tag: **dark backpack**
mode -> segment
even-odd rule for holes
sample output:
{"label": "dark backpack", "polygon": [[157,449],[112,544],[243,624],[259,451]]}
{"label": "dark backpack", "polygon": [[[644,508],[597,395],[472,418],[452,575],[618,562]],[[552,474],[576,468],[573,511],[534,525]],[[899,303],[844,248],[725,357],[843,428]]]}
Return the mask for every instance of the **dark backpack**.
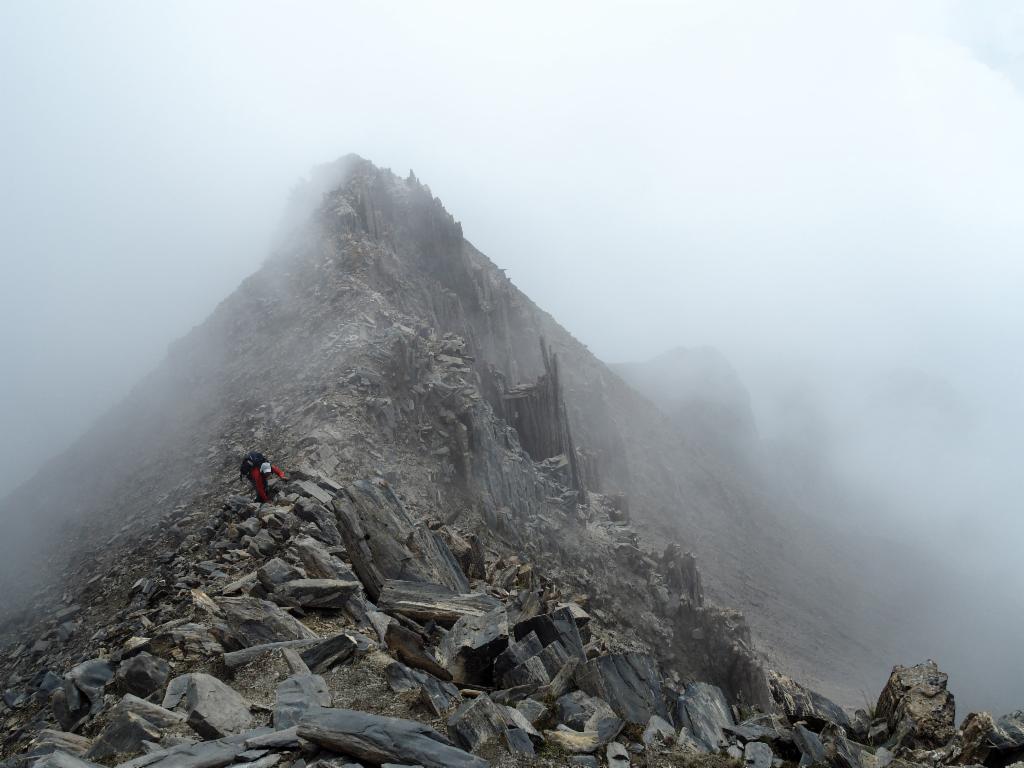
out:
{"label": "dark backpack", "polygon": [[268,461],[266,457],[261,452],[249,452],[243,459],[240,469],[240,476],[248,478],[253,469],[259,468],[264,463]]}

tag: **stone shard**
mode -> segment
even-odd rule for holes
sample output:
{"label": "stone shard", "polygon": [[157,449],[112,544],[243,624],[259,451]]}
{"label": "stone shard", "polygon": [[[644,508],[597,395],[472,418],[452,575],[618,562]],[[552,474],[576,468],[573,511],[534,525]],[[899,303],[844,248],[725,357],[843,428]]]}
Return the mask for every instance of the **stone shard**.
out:
{"label": "stone shard", "polygon": [[77,757],[83,756],[88,750],[93,742],[89,739],[76,734],[50,729],[42,729],[33,740],[31,754],[36,755],[48,754],[57,751],[62,751]]}
{"label": "stone shard", "polygon": [[792,720],[803,720],[819,729],[830,723],[834,723],[848,729],[852,726],[849,716],[842,708],[822,695],[805,687],[788,677],[775,672],[769,672],[769,683],[773,699],[787,716]]}
{"label": "stone shard", "polygon": [[438,655],[441,663],[458,683],[491,686],[494,681],[494,662],[497,656],[508,647],[509,635],[508,619],[504,607],[499,607],[481,616],[464,616],[458,619],[440,643]]}
{"label": "stone shard", "polygon": [[606,761],[609,768],[630,768],[630,763],[629,754],[626,748],[621,744],[617,742],[612,742],[607,745],[606,752]]}
{"label": "stone shard", "polygon": [[885,719],[890,735],[887,745],[890,749],[937,749],[948,743],[955,734],[955,705],[953,696],[947,689],[947,675],[941,672],[935,662],[930,661],[910,667],[895,666],[878,700],[876,711],[878,717]]}
{"label": "stone shard", "polygon": [[271,595],[271,600],[280,605],[307,608],[339,610],[345,608],[351,596],[361,589],[359,582],[354,580],[346,581],[334,579],[297,579],[280,584]]}
{"label": "stone shard", "polygon": [[186,722],[203,738],[214,739],[243,731],[251,726],[252,720],[248,703],[242,696],[217,678],[204,673],[192,673],[173,679],[168,687],[165,703],[170,708],[181,708],[186,716]]}
{"label": "stone shard", "polygon": [[313,674],[296,674],[287,678],[278,685],[272,719],[273,726],[277,731],[296,726],[306,712],[314,708],[329,707],[333,701],[325,681],[321,676]]}
{"label": "stone shard", "polygon": [[338,518],[339,528],[355,571],[372,600],[377,601],[388,580],[416,581],[440,584],[457,593],[469,592],[469,583],[443,538],[413,520],[388,485],[381,480],[360,480],[345,488],[334,500],[333,506]]}
{"label": "stone shard", "polygon": [[706,683],[692,683],[676,700],[676,719],[703,752],[716,752],[725,741],[724,729],[734,725],[731,710],[722,691],[716,686]]}
{"label": "stone shard", "polygon": [[145,698],[163,688],[170,676],[170,667],[166,661],[143,651],[124,661],[119,665],[115,677],[118,686],[122,692]]}
{"label": "stone shard", "polygon": [[389,580],[384,583],[378,601],[380,610],[393,614],[399,614],[420,622],[434,621],[442,625],[450,627],[462,616],[481,616],[501,606],[497,599],[481,593],[457,593],[442,585],[424,582],[416,582],[400,580]]}
{"label": "stone shard", "polygon": [[159,728],[170,728],[185,722],[185,716],[178,712],[173,711],[130,694],[126,694],[114,709],[114,713],[129,712],[143,718]]}
{"label": "stone shard", "polygon": [[350,568],[329,552],[325,545],[309,536],[301,535],[293,538],[290,545],[295,554],[299,559],[308,578],[314,578],[335,579],[345,581],[355,580],[355,575]]}
{"label": "stone shard", "polygon": [[429,726],[412,721],[385,717],[350,710],[326,708],[307,712],[298,725],[298,736],[330,750],[375,764],[391,762],[410,765],[418,764],[426,768],[488,768],[488,762],[462,750]]}
{"label": "stone shard", "polygon": [[627,723],[644,726],[653,714],[668,719],[669,715],[664,700],[658,671],[654,660],[648,655],[637,653],[624,653],[599,657],[579,665],[575,672],[575,679],[580,689],[607,702],[613,711]]}
{"label": "stone shard", "polygon": [[217,604],[222,613],[229,636],[243,647],[247,647],[282,641],[295,640],[316,639],[317,635],[292,616],[273,603],[252,597],[220,598]]}

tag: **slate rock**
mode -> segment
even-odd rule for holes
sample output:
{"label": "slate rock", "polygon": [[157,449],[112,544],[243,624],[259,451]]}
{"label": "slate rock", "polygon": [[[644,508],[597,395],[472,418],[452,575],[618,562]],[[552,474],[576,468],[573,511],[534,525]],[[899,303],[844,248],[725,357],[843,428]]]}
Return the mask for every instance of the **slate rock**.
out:
{"label": "slate rock", "polygon": [[252,718],[247,701],[239,694],[217,678],[204,673],[193,673],[174,678],[169,685],[165,700],[165,706],[172,709],[181,706],[186,716],[186,722],[204,739],[214,739],[243,731],[251,726]]}
{"label": "slate rock", "polygon": [[329,707],[333,701],[326,683],[320,675],[312,674],[296,674],[287,678],[277,686],[272,721],[274,729],[280,730],[296,726],[306,712],[314,708]]}
{"label": "slate rock", "polygon": [[433,621],[450,628],[461,616],[481,616],[499,607],[501,603],[496,598],[480,593],[457,593],[445,586],[426,582],[415,582],[400,580],[388,580],[383,583],[377,606],[384,612],[402,615],[422,623]]}
{"label": "slate rock", "polygon": [[502,734],[504,745],[509,753],[531,757],[536,756],[534,744],[527,732],[517,727],[507,727]]}
{"label": "slate rock", "polygon": [[596,732],[600,744],[605,744],[618,736],[625,724],[605,701],[589,695],[582,691],[574,691],[559,698],[555,705],[556,715],[558,722],[576,731]]}
{"label": "slate rock", "polygon": [[349,710],[324,708],[306,713],[298,726],[297,735],[324,748],[371,763],[395,762],[412,765],[419,764],[427,768],[488,768],[487,761],[465,752],[435,730],[421,723]]}
{"label": "slate rock", "polygon": [[566,607],[552,612],[533,617],[517,623],[513,629],[514,636],[517,641],[522,639],[532,632],[537,635],[541,643],[545,647],[556,641],[560,643],[570,655],[583,660],[586,656],[582,640],[579,633],[572,610]]}
{"label": "slate rock", "polygon": [[31,755],[36,756],[51,753],[55,751],[62,751],[77,757],[82,757],[92,745],[92,740],[80,735],[52,729],[43,729],[37,734],[32,743]]}
{"label": "slate rock", "polygon": [[350,598],[362,588],[357,580],[317,579],[297,579],[278,585],[270,597],[278,605],[308,608],[339,610],[345,608]]}
{"label": "slate rock", "polygon": [[839,706],[822,695],[809,689],[786,676],[770,670],[769,675],[769,685],[773,698],[785,714],[793,721],[803,720],[818,730],[829,723],[834,723],[848,730],[851,726],[849,715]]}
{"label": "slate rock", "polygon": [[806,728],[803,724],[797,723],[793,729],[793,740],[801,754],[799,765],[803,768],[827,764],[827,759],[824,745],[818,735]]}
{"label": "slate rock", "polygon": [[288,640],[317,639],[317,635],[296,619],[271,602],[252,597],[231,597],[218,599],[217,604],[221,611],[227,628],[230,634],[242,647],[246,647]]}
{"label": "slate rock", "polygon": [[350,633],[339,633],[307,648],[300,653],[301,659],[313,672],[320,673],[324,672],[347,661],[357,653],[360,644]]}
{"label": "slate rock", "polygon": [[989,737],[989,741],[994,749],[1004,760],[1011,759],[1017,760],[1024,759],[1024,710],[1019,710],[1000,717],[995,721],[994,727]]}
{"label": "slate rock", "polygon": [[337,516],[338,526],[355,571],[371,599],[378,602],[388,579],[431,583],[443,586],[453,593],[469,593],[469,582],[442,536],[415,522],[389,486],[381,480],[362,479],[348,486],[334,500],[332,505]]}
{"label": "slate rock", "polygon": [[390,650],[397,655],[402,662],[411,667],[422,670],[444,681],[451,681],[451,675],[439,662],[425,645],[423,637],[392,620],[386,631],[385,640]]}
{"label": "slate rock", "polygon": [[485,744],[493,740],[501,741],[510,723],[503,707],[494,703],[486,694],[482,694],[465,702],[447,719],[448,734],[456,744],[469,751],[475,751]]}
{"label": "slate rock", "polygon": [[608,768],[630,768],[630,763],[629,754],[625,747],[621,744],[613,741],[607,745],[606,752],[606,759]]}
{"label": "slate rock", "polygon": [[119,689],[124,693],[131,694],[142,698],[146,698],[164,687],[170,675],[170,667],[166,661],[143,651],[122,662],[118,667],[115,677]]}
{"label": "slate rock", "polygon": [[88,704],[89,714],[95,714],[101,710],[103,705],[103,696],[106,685],[111,681],[114,675],[114,669],[110,662],[104,659],[92,659],[77,665],[70,670],[65,677],[64,689],[72,709],[78,708],[75,704]]}
{"label": "slate rock", "polygon": [[95,738],[85,757],[90,760],[104,760],[116,755],[129,757],[141,753],[144,741],[159,742],[161,735],[161,730],[147,720],[129,711],[122,711],[111,719]]}
{"label": "slate rock", "polygon": [[663,697],[659,674],[654,660],[646,654],[634,653],[625,653],[602,656],[579,665],[575,671],[575,679],[580,689],[605,701],[617,715],[628,723],[643,726],[653,714],[668,720],[669,715]]}
{"label": "slate rock", "polygon": [[860,749],[848,740],[844,729],[833,722],[824,727],[819,735],[825,750],[826,760],[835,768],[860,768],[861,764],[860,757]]}
{"label": "slate rock", "polygon": [[186,720],[184,715],[143,699],[131,694],[126,694],[114,708],[113,713],[128,712],[143,718],[159,728],[170,728],[182,723]]}
{"label": "slate rock", "polygon": [[541,702],[531,698],[524,698],[515,705],[516,709],[524,716],[531,725],[536,726],[547,717],[549,710],[547,706]]}
{"label": "slate rock", "polygon": [[924,749],[937,749],[950,741],[955,733],[955,705],[953,695],[947,689],[948,676],[939,670],[935,662],[930,661],[910,667],[895,666],[878,700],[876,708],[877,716],[886,720],[890,736],[887,746],[891,749],[902,748],[907,750]]}
{"label": "slate rock", "polygon": [[351,569],[336,557],[332,555],[325,545],[309,536],[301,535],[293,538],[290,543],[290,547],[300,561],[308,578],[317,578],[334,579],[346,581],[353,580],[357,577]]}
{"label": "slate rock", "polygon": [[676,734],[672,725],[662,718],[656,715],[651,717],[641,736],[641,740],[644,745],[661,744],[670,744],[674,742]]}
{"label": "slate rock", "polygon": [[418,691],[422,702],[439,718],[461,702],[461,695],[458,688],[450,682],[443,681],[424,671],[410,668],[398,662],[393,662],[386,668],[386,677],[390,688],[397,692],[413,690]]}
{"label": "slate rock", "polygon": [[44,755],[36,760],[31,764],[32,768],[102,768],[98,764],[80,758],[60,750],[56,750],[48,754]]}
{"label": "slate rock", "polygon": [[538,654],[544,649],[536,632],[531,631],[520,639],[510,643],[495,659],[493,672],[494,678],[504,686],[510,686],[504,680],[506,674]]}
{"label": "slate rock", "polygon": [[306,578],[306,573],[280,558],[275,557],[264,563],[257,571],[257,579],[268,593],[272,592],[280,585],[297,579]]}
{"label": "slate rock", "polygon": [[692,683],[676,700],[676,719],[703,752],[716,752],[725,741],[724,729],[735,724],[730,708],[721,689],[708,683]]}
{"label": "slate rock", "polygon": [[457,683],[490,686],[494,683],[494,660],[508,647],[509,631],[507,615],[503,606],[480,616],[461,616],[440,643],[438,652],[439,660]]}
{"label": "slate rock", "polygon": [[744,748],[744,763],[747,768],[772,768],[772,764],[774,759],[774,755],[770,747],[766,744],[762,742],[748,742]]}

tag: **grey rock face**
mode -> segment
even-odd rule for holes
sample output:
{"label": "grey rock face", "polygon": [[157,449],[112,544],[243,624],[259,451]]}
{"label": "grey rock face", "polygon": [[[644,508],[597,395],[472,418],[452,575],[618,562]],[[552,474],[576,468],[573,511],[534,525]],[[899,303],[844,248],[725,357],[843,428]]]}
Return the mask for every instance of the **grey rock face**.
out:
{"label": "grey rock face", "polygon": [[724,695],[718,687],[705,683],[694,683],[687,687],[683,694],[678,697],[676,705],[676,716],[679,723],[684,727],[691,738],[705,751],[716,751],[724,741],[724,729],[734,725],[732,714]]}
{"label": "grey rock face", "polygon": [[274,603],[251,597],[232,597],[219,599],[217,603],[223,614],[225,623],[231,635],[244,647],[288,640],[316,639],[317,635]]}
{"label": "grey rock face", "polygon": [[163,688],[169,678],[170,668],[167,662],[146,652],[142,652],[122,662],[119,666],[115,676],[118,687],[125,693],[132,694],[141,698],[145,698]]}
{"label": "grey rock face", "polygon": [[849,716],[843,709],[829,699],[783,675],[771,671],[769,675],[769,683],[773,698],[785,714],[793,721],[804,720],[818,729],[829,723],[834,723],[848,730],[851,726]]}
{"label": "grey rock face", "polygon": [[955,705],[953,696],[947,689],[947,675],[941,672],[935,662],[930,661],[911,667],[895,666],[879,698],[876,709],[877,716],[885,719],[891,736],[887,745],[891,748],[918,749],[937,749],[950,741],[955,733]]}
{"label": "grey rock face", "polygon": [[372,763],[394,762],[412,765],[419,764],[427,768],[488,768],[488,762],[458,748],[442,735],[428,726],[412,721],[385,717],[343,709],[320,709],[306,714],[298,725],[298,735],[322,747]]}
{"label": "grey rock face", "polygon": [[296,674],[286,679],[277,686],[272,722],[275,729],[280,730],[296,726],[306,712],[314,708],[328,707],[333,703],[326,683],[321,676],[312,674]]}
{"label": "grey rock face", "polygon": [[171,680],[164,703],[171,708],[181,707],[185,713],[187,722],[202,738],[213,739],[240,732],[250,727],[252,723],[248,702],[239,694],[220,680],[205,673],[192,673]]}
{"label": "grey rock face", "polygon": [[653,659],[647,655],[635,653],[626,653],[599,657],[577,667],[575,677],[580,689],[607,702],[613,711],[626,722],[643,726],[653,714],[668,720],[669,715],[663,697],[659,674]]}

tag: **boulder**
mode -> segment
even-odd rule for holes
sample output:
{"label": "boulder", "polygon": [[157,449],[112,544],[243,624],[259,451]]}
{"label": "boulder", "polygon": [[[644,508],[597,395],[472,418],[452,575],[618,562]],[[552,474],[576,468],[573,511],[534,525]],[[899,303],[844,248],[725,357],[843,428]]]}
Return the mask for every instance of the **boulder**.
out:
{"label": "boulder", "polygon": [[509,629],[507,616],[504,607],[499,607],[481,616],[464,616],[459,618],[441,641],[438,652],[439,660],[457,683],[490,686],[494,683],[494,662],[497,656],[508,647]]}
{"label": "boulder", "polygon": [[989,738],[993,750],[1000,754],[1001,762],[1007,763],[1024,759],[1024,709],[997,718]]}
{"label": "boulder", "polygon": [[61,687],[54,690],[51,696],[51,705],[55,718],[63,730],[71,731],[86,717],[96,714],[103,709],[105,687],[114,677],[114,669],[106,659],[91,659],[75,666],[66,674]]}
{"label": "boulder", "polygon": [[557,700],[555,705],[557,720],[562,724],[575,731],[596,733],[600,744],[605,744],[617,737],[625,724],[605,701],[587,694],[582,691],[576,691],[564,695]]}
{"label": "boulder", "polygon": [[312,534],[328,545],[338,545],[342,543],[342,538],[338,530],[334,513],[323,506],[331,501],[330,495],[320,490],[321,495],[329,497],[327,501],[300,498],[293,507],[293,513],[300,519],[312,523],[317,528]]}
{"label": "boulder", "polygon": [[910,667],[895,666],[879,698],[876,708],[877,716],[886,720],[890,736],[887,746],[891,749],[900,748],[905,750],[926,749],[936,749],[948,743],[955,734],[955,708],[954,697],[947,689],[947,675],[939,670],[935,662],[930,661]]}
{"label": "boulder", "polygon": [[607,745],[606,752],[606,759],[608,768],[630,768],[630,763],[629,754],[626,748],[621,744],[617,742],[612,742]]}
{"label": "boulder", "polygon": [[582,642],[573,612],[569,607],[563,607],[549,614],[543,614],[518,622],[513,629],[514,638],[518,641],[532,633],[536,634],[542,646],[546,647],[555,642],[559,642],[571,656],[582,660],[586,658]]}
{"label": "boulder", "polygon": [[351,596],[361,589],[359,582],[354,580],[320,579],[297,579],[280,584],[271,595],[272,601],[280,605],[307,608],[341,610],[346,606]]}
{"label": "boulder", "polygon": [[316,639],[317,635],[274,603],[252,597],[231,597],[220,599],[217,603],[223,617],[229,636],[243,647],[247,647],[288,640]]}
{"label": "boulder", "polygon": [[114,756],[134,756],[144,751],[144,742],[160,742],[161,730],[147,720],[132,712],[123,710],[110,720],[95,738],[85,757],[90,760],[104,760]]}
{"label": "boulder", "polygon": [[726,740],[724,730],[734,725],[732,714],[723,692],[716,686],[706,683],[694,683],[686,687],[685,691],[676,699],[676,719],[700,749],[706,752],[716,752]]}
{"label": "boulder", "polygon": [[784,675],[771,671],[769,675],[769,684],[773,699],[787,716],[793,721],[803,720],[818,730],[829,723],[834,723],[848,730],[852,725],[848,714],[839,706],[822,695],[805,687]]}
{"label": "boulder", "polygon": [[618,716],[630,724],[644,726],[653,714],[668,720],[669,715],[664,700],[658,671],[654,660],[646,654],[634,653],[624,653],[603,656],[581,664],[575,669],[575,680],[580,689],[605,701]]}
{"label": "boulder", "polygon": [[762,742],[748,742],[744,748],[744,765],[748,768],[771,768],[774,759],[774,755],[770,747],[766,744]]}
{"label": "boulder", "polygon": [[449,682],[445,682],[423,671],[410,668],[398,662],[393,662],[386,668],[386,675],[390,689],[396,692],[414,690],[419,692],[422,703],[430,709],[434,715],[440,717],[462,701],[458,687]]}
{"label": "boulder", "polygon": [[510,643],[495,659],[493,673],[494,679],[505,687],[511,685],[504,680],[506,674],[541,652],[543,647],[536,632],[531,631],[520,639]]}
{"label": "boulder", "polygon": [[296,726],[306,712],[314,708],[329,707],[333,701],[325,681],[320,675],[299,673],[288,677],[277,686],[272,721],[274,729],[280,730]]}
{"label": "boulder", "polygon": [[299,723],[297,731],[298,736],[329,750],[375,764],[391,762],[409,765],[419,764],[425,768],[488,768],[488,762],[464,751],[429,726],[413,721],[386,717],[350,710],[325,708],[307,712]]}
{"label": "boulder", "polygon": [[642,743],[647,746],[655,744],[670,744],[674,742],[676,734],[672,725],[662,718],[655,715],[650,718],[642,734],[641,739]]}
{"label": "boulder", "polygon": [[497,599],[481,593],[457,593],[440,584],[399,580],[388,580],[383,585],[377,602],[380,610],[393,614],[399,614],[420,622],[434,621],[450,628],[461,616],[481,616],[501,606]]}
{"label": "boulder", "polygon": [[166,661],[143,651],[122,662],[118,667],[115,677],[119,689],[124,693],[132,694],[141,698],[146,698],[164,687],[170,675],[170,667]]}
{"label": "boulder", "polygon": [[171,680],[163,705],[171,710],[180,708],[184,711],[187,723],[204,739],[214,739],[240,732],[250,727],[252,723],[248,702],[239,694],[217,678],[204,673],[193,673],[180,676]]}

